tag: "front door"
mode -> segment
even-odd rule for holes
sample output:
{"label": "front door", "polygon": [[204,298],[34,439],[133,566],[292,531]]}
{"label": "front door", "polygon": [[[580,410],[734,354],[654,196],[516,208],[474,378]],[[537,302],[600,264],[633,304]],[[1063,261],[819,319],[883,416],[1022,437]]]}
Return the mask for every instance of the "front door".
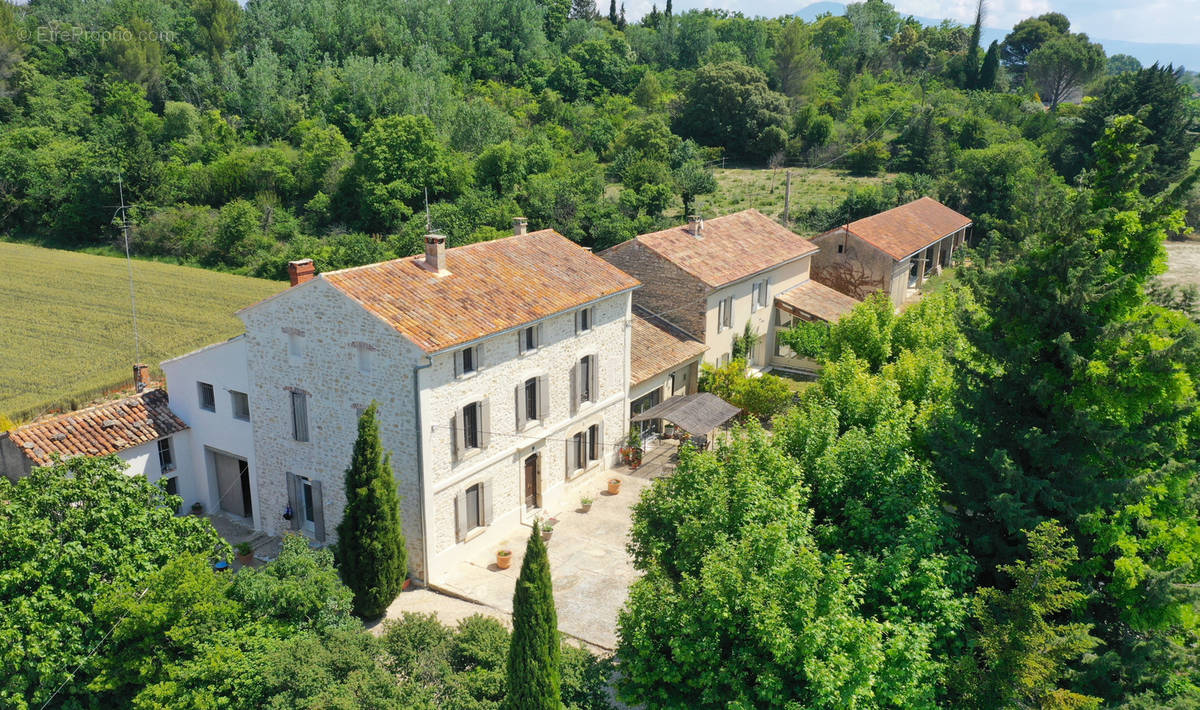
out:
{"label": "front door", "polygon": [[245,460],[233,457],[225,454],[213,453],[219,494],[219,503],[221,510],[243,517],[250,517],[251,511],[249,477],[248,465]]}
{"label": "front door", "polygon": [[538,454],[533,454],[526,458],[524,463],[525,503],[527,509],[535,509],[540,507],[538,479]]}

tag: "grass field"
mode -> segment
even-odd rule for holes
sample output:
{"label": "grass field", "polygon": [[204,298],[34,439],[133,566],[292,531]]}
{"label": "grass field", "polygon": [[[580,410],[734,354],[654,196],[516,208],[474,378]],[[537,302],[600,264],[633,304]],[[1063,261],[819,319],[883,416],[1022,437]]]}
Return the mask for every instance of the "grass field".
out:
{"label": "grass field", "polygon": [[[16,420],[28,419],[48,410],[82,404],[97,394],[130,383],[135,354],[130,312],[129,272],[125,260],[18,244],[0,242],[0,413]],[[142,359],[157,373],[159,362],[243,331],[234,311],[283,289],[287,284],[173,265],[135,260],[133,266]]]}
{"label": "grass field", "polygon": [[[719,187],[715,193],[698,197],[696,207],[704,217],[711,218],[753,207],[771,217],[782,218],[786,191],[786,170],[763,168],[718,168],[713,172]],[[876,184],[884,181],[883,177],[852,177],[843,171],[828,169],[791,168],[792,180],[791,211],[795,214],[810,207],[829,207],[838,205],[855,185]],[[682,222],[682,203],[678,199],[667,210],[667,215],[676,215]],[[605,193],[614,199],[620,191],[619,184],[610,184]]]}

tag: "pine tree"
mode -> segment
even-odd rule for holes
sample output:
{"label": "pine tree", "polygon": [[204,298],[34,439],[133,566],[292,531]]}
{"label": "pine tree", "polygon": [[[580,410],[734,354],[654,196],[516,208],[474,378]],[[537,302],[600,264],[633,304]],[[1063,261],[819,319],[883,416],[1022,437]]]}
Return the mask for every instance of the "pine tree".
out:
{"label": "pine tree", "polygon": [[539,525],[535,522],[526,550],[520,574],[513,597],[513,632],[510,644],[507,673],[507,692],[504,708],[508,710],[558,710],[562,708],[560,685],[560,645],[547,550],[541,536]]}
{"label": "pine tree", "polygon": [[407,571],[407,550],[402,528],[399,506],[400,501],[390,463],[390,455],[383,452],[380,442],[376,403],[372,402],[359,418],[357,439],[354,446],[351,463],[345,474],[346,507],[342,521],[337,527],[338,537],[336,555],[342,579],[354,594],[354,612],[364,618],[376,618],[382,615],[401,590]]}

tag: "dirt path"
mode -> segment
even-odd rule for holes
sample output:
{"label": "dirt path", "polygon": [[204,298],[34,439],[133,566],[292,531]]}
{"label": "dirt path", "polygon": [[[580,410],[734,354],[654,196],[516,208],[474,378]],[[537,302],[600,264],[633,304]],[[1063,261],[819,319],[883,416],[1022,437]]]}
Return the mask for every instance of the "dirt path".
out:
{"label": "dirt path", "polygon": [[1168,254],[1168,271],[1160,277],[1163,282],[1170,284],[1189,284],[1200,286],[1200,242],[1167,242],[1165,246]]}

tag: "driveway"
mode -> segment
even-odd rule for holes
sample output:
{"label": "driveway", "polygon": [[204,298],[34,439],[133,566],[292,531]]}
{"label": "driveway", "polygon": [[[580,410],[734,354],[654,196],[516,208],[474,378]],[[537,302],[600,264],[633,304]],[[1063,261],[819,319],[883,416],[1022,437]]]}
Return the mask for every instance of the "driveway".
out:
{"label": "driveway", "polygon": [[[628,588],[638,576],[625,549],[631,524],[631,508],[654,477],[662,474],[675,448],[673,442],[648,452],[644,465],[635,472],[623,468],[612,474],[622,480],[621,493],[611,496],[605,491],[597,491],[590,511],[571,510],[559,514],[548,547],[553,586],[560,631],[596,647],[611,651],[617,646],[616,622],[618,613],[628,596]],[[531,527],[521,526],[501,545],[514,551],[510,569],[501,570],[496,566],[493,549],[459,566],[436,588],[440,591],[511,614],[513,594]]]}

